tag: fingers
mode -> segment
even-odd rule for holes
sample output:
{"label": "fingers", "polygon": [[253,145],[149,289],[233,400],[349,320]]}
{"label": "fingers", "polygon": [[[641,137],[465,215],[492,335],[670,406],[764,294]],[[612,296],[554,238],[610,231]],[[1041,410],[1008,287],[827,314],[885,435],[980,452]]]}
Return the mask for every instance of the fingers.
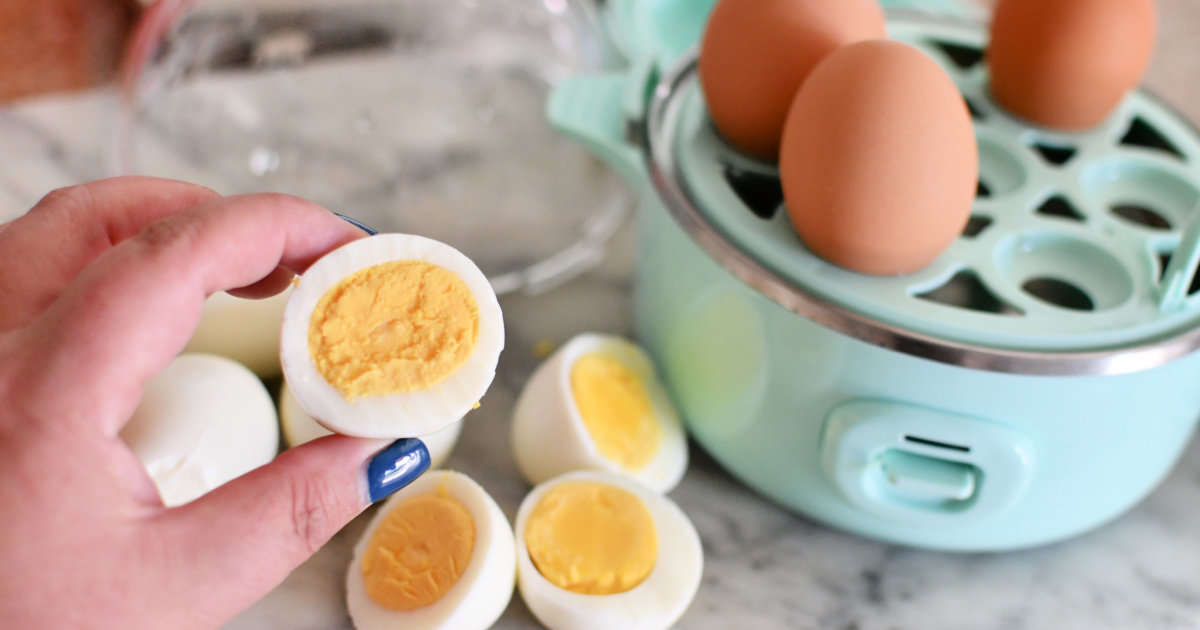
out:
{"label": "fingers", "polygon": [[206,592],[223,611],[220,621],[237,613],[277,586],[291,572],[366,507],[364,475],[365,461],[387,444],[388,440],[368,440],[336,435],[322,438],[284,452],[276,460],[220,487],[196,501],[163,513],[164,529],[175,542],[172,547],[184,550],[192,557],[184,559],[190,584],[221,584],[220,592]]}
{"label": "fingers", "polygon": [[254,284],[274,274],[277,267],[300,273],[327,251],[364,234],[322,208],[299,199],[275,194],[214,198],[186,212],[161,219],[96,258],[45,313],[22,332],[22,348],[31,367],[22,374],[22,391],[30,407],[39,409],[41,417],[99,422],[105,434],[115,435],[136,406],[144,381],[161,370],[183,347],[197,325],[205,298],[215,291]]}
{"label": "fingers", "polygon": [[200,186],[175,181],[142,177],[125,177],[105,180],[53,191],[23,217],[0,226],[0,303],[5,305],[0,312],[0,332],[24,325],[46,309],[69,283],[98,255],[137,233],[154,220],[181,212],[199,203],[219,196],[216,192]]}

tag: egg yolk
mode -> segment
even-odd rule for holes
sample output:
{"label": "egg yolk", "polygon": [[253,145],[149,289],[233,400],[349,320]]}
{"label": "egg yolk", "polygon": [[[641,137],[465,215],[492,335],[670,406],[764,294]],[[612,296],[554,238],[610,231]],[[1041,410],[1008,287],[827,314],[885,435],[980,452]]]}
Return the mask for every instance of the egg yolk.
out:
{"label": "egg yolk", "polygon": [[547,580],[563,589],[580,594],[612,594],[628,591],[642,582],[654,567],[658,549],[656,529],[651,515],[642,501],[628,491],[599,482],[564,482],[548,491],[530,513],[524,535],[527,549],[534,566]]}
{"label": "egg yolk", "polygon": [[629,470],[639,470],[650,462],[659,449],[661,430],[654,414],[652,403],[637,375],[616,359],[601,353],[587,353],[575,361],[570,374],[571,389],[578,410],[586,428],[601,455]]}
{"label": "egg yolk", "polygon": [[435,603],[457,582],[469,563],[475,545],[475,524],[467,508],[442,488],[435,492],[417,495],[402,502],[385,517],[370,539],[362,560],[362,570],[366,594],[380,606],[395,610],[413,610]]}
{"label": "egg yolk", "polygon": [[448,377],[467,360],[475,348],[479,329],[479,310],[473,295],[461,278],[448,270],[426,262],[408,260],[390,262],[366,268],[343,279],[323,295],[313,312],[309,328],[309,350],[318,370],[346,399],[425,390]]}

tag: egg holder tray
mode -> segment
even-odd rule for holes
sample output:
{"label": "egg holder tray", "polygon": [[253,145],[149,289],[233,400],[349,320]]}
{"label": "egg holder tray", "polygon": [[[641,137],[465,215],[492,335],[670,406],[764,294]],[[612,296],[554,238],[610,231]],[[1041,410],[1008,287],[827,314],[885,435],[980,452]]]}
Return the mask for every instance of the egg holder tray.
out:
{"label": "egg holder tray", "polygon": [[[1085,354],[1140,346],[1148,352],[1125,357],[1123,365],[1068,366],[1067,372],[1124,372],[1192,351],[1194,333],[1182,344],[1178,338],[1193,331],[1200,316],[1200,282],[1195,273],[1200,244],[1200,138],[1184,120],[1145,92],[1132,92],[1103,125],[1083,133],[1061,133],[1035,127],[1006,113],[990,96],[983,55],[984,35],[978,27],[923,16],[920,20],[891,19],[888,36],[923,50],[942,66],[961,90],[972,116],[979,146],[979,183],[969,222],[959,238],[932,264],[915,273],[890,277],[862,275],[830,264],[805,248],[788,221],[776,167],[735,151],[718,136],[706,112],[695,71],[694,56],[659,86],[675,81],[671,94],[655,94],[647,128],[652,177],[660,191],[675,197],[770,276],[866,320],[951,343],[1023,353]],[[980,367],[1023,372],[1057,372],[1060,368],[1032,366],[1012,356]]]}

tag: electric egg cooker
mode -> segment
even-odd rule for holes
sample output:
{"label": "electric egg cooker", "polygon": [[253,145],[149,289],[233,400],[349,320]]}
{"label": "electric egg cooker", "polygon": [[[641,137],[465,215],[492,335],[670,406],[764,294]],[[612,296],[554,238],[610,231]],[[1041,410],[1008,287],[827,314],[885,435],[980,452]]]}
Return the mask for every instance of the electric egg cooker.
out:
{"label": "electric egg cooker", "polygon": [[556,88],[548,109],[553,124],[617,169],[640,195],[635,300],[637,335],[655,358],[694,438],[738,479],[776,501],[831,526],[905,545],[963,551],[1014,549],[1061,540],[1112,520],[1147,495],[1170,470],[1194,431],[1200,404],[1200,283],[1193,278],[1200,251],[1200,139],[1189,125],[1145,93],[1132,93],[1105,124],[1084,134],[1060,134],[1027,125],[1003,112],[988,96],[983,27],[919,12],[890,12],[888,36],[922,48],[948,70],[972,110],[980,155],[980,187],[968,227],[940,258],[920,272],[897,277],[864,276],[826,263],[805,248],[787,221],[775,167],[740,154],[720,139],[707,117],[693,56],[712,0],[608,0],[607,26],[631,61],[625,71],[569,79]]}

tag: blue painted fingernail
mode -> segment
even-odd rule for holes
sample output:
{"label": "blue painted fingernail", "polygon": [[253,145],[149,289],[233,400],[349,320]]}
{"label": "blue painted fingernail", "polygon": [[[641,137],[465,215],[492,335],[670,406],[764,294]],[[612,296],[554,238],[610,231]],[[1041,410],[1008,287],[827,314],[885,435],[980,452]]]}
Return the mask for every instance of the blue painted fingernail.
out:
{"label": "blue painted fingernail", "polygon": [[351,217],[338,213],[334,213],[335,215],[367,233],[372,236],[378,234],[378,231]]}
{"label": "blue painted fingernail", "polygon": [[431,462],[430,454],[422,441],[416,438],[400,438],[372,458],[367,467],[367,481],[369,498],[373,503],[383,499],[409,484],[430,468]]}

